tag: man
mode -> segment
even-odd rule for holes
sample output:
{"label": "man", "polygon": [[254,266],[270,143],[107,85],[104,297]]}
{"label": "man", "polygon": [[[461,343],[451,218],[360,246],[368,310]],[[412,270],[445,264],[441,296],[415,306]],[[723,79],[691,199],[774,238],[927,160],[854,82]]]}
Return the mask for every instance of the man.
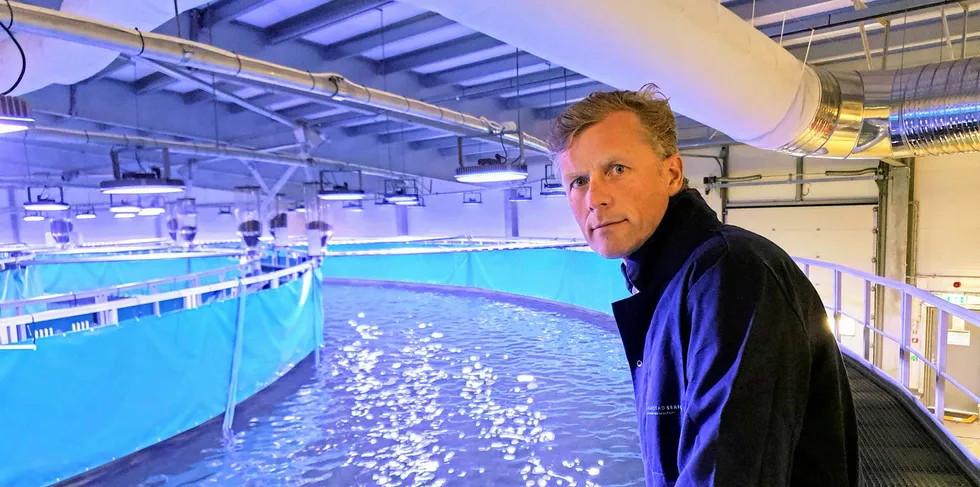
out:
{"label": "man", "polygon": [[589,246],[603,257],[623,259],[622,269],[632,296],[612,304],[633,378],[647,486],[855,486],[858,481],[858,452],[853,404],[843,362],[818,293],[790,257],[772,242],[740,228],[721,224],[697,191],[687,187],[682,158],[678,155],[674,117],[667,101],[649,91],[595,93],[569,108],[555,120],[552,146],[574,215]]}

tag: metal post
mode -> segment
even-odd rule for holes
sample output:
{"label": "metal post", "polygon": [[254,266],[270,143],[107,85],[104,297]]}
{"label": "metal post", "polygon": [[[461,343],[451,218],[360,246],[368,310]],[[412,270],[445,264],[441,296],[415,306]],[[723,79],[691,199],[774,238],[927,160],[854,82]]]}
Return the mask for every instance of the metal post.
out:
{"label": "metal post", "polygon": [[[729,201],[728,200],[728,187],[721,187],[719,190],[719,195],[721,202],[721,219],[722,223],[727,223],[727,217]],[[721,162],[721,178],[728,178],[729,168],[730,146],[723,146],[720,152]]]}
{"label": "metal post", "polygon": [[[155,301],[152,306],[154,316],[161,316],[160,305],[160,301]],[[150,290],[151,295],[157,294],[157,285],[151,285]]]}
{"label": "metal post", "polygon": [[944,397],[946,380],[943,375],[946,371],[946,361],[947,357],[946,350],[950,320],[950,314],[944,310],[939,310],[938,331],[936,362],[935,403],[935,414],[938,421],[943,422],[945,409]]}
{"label": "metal post", "polygon": [[834,322],[833,326],[835,338],[839,343],[840,340],[840,326],[842,302],[841,296],[842,280],[842,272],[835,269],[833,277],[833,284],[834,314],[833,318]]}
{"label": "metal post", "polygon": [[902,291],[901,310],[901,329],[899,357],[899,378],[903,387],[908,388],[910,380],[910,363],[911,321],[912,296]]}
{"label": "metal post", "polygon": [[227,394],[227,399],[222,428],[224,439],[230,442],[233,438],[233,434],[232,427],[235,407],[237,403],[237,385],[243,345],[243,325],[245,317],[245,295],[243,282],[239,278],[238,285],[238,306],[236,318],[236,330],[233,348],[230,379]]}
{"label": "metal post", "polygon": [[887,62],[889,46],[889,41],[890,21],[885,21],[884,26],[883,46],[882,55],[882,64],[881,69],[886,71],[887,67]]}
{"label": "metal post", "polygon": [[872,348],[871,315],[872,299],[871,295],[872,289],[872,283],[869,281],[865,281],[864,298],[864,319],[863,340],[864,359],[869,362],[871,361]]}
{"label": "metal post", "polygon": [[804,266],[803,270],[805,275],[809,278],[810,276],[810,265],[808,264],[804,264]]}
{"label": "metal post", "polygon": [[[796,179],[801,180],[804,178],[804,158],[799,156],[796,160],[796,168],[797,174]],[[796,184],[796,190],[795,201],[799,202],[803,202],[803,184]],[[870,57],[869,59],[869,69],[870,67]]]}
{"label": "metal post", "polygon": [[[20,225],[21,219],[19,212],[15,211],[11,211],[10,216],[10,220],[12,232],[12,237],[13,243],[22,243],[21,236],[21,229]],[[15,192],[13,188],[9,188],[7,191],[8,195],[8,208],[13,209],[17,208],[16,197]]]}
{"label": "metal post", "polygon": [[962,2],[961,6],[963,9],[963,28],[961,40],[961,46],[960,59],[965,59],[967,39],[968,35],[968,26],[969,6],[967,2]]}

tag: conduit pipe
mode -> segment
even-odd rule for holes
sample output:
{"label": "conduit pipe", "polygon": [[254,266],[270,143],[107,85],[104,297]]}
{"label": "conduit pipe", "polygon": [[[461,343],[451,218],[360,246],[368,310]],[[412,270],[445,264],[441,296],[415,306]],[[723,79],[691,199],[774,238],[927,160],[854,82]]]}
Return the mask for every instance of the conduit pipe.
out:
{"label": "conduit pipe", "polygon": [[741,142],[765,149],[772,149],[799,156],[878,158],[937,155],[980,151],[980,59],[963,59],[898,70],[870,72],[858,71],[839,72],[808,66],[715,0],[563,0],[561,8],[555,9],[553,0],[501,0],[478,3],[449,0],[401,0],[423,9],[429,10],[571,70],[620,89],[635,89],[654,81],[670,99],[672,108]]}
{"label": "conduit pipe", "polygon": [[[308,93],[308,97],[329,100],[345,101],[398,114],[403,114],[440,124],[448,124],[468,135],[499,136],[507,143],[516,146],[520,145],[520,137],[513,122],[501,124],[388,92],[356,84],[335,73],[312,73],[245,56],[208,45],[179,38],[119,26],[79,16],[11,1],[14,18],[12,29],[16,32],[40,35],[102,48],[135,58],[141,57],[185,68],[193,68],[210,73],[231,75],[241,79],[259,82]],[[547,146],[544,141],[525,134],[523,139],[528,149],[547,154]],[[10,16],[6,8],[0,8],[0,21],[10,23]]]}
{"label": "conduit pipe", "polygon": [[26,135],[27,140],[33,142],[87,145],[87,144],[111,147],[118,149],[132,148],[147,149],[167,149],[172,153],[204,157],[222,157],[289,166],[306,167],[328,165],[360,171],[364,174],[395,179],[415,178],[411,174],[368,166],[315,157],[308,157],[251,150],[145,137],[73,130],[39,126],[35,126]]}

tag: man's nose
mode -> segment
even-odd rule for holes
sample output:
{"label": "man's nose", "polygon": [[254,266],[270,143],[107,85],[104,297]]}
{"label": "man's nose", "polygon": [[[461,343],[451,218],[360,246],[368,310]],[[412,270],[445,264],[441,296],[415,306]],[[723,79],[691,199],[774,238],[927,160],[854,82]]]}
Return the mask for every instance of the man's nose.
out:
{"label": "man's nose", "polygon": [[600,207],[608,206],[611,202],[611,193],[607,184],[600,178],[593,178],[589,183],[587,195],[587,200],[590,210],[594,211]]}

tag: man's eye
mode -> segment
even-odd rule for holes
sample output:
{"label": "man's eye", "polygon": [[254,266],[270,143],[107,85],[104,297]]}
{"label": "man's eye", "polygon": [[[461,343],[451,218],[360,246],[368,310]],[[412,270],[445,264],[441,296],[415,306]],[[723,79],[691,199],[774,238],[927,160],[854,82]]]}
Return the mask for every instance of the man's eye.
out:
{"label": "man's eye", "polygon": [[586,183],[586,182],[585,178],[580,177],[575,179],[571,182],[571,187],[577,187],[582,185]]}
{"label": "man's eye", "polygon": [[625,172],[626,168],[625,166],[621,165],[614,165],[612,169],[615,174],[621,174]]}

